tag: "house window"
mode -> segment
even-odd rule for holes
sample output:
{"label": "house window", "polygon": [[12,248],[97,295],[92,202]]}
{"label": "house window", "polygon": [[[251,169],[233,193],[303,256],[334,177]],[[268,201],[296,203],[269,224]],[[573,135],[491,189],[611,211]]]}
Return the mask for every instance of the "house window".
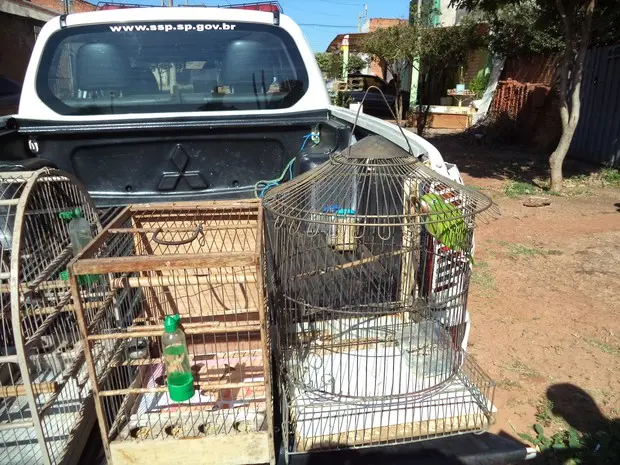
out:
{"label": "house window", "polygon": [[41,27],[39,26],[34,26],[34,37],[35,41],[36,41],[41,30]]}

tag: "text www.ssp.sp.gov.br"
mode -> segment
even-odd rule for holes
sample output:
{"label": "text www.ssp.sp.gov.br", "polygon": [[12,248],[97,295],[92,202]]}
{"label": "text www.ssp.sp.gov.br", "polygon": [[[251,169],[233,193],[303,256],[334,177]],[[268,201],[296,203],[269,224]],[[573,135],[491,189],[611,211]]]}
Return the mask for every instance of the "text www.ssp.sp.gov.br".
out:
{"label": "text www.ssp.sp.gov.br", "polygon": [[199,32],[215,30],[228,31],[235,30],[237,24],[230,24],[223,22],[225,23],[185,24],[151,24],[129,25],[118,25],[110,26],[110,30],[113,32],[153,32],[158,31],[163,32],[178,31],[182,31],[186,32],[193,31]]}

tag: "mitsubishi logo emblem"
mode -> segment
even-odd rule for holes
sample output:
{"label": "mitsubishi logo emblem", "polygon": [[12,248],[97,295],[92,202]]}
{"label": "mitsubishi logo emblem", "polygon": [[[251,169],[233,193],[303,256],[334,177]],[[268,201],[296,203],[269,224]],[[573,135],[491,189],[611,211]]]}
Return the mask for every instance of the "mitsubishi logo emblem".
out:
{"label": "mitsubishi logo emblem", "polygon": [[158,184],[158,189],[164,191],[168,191],[176,189],[181,179],[185,180],[191,189],[206,189],[208,185],[199,170],[187,170],[190,159],[187,153],[181,144],[177,144],[171,151],[170,158],[171,163],[176,171],[164,172]]}

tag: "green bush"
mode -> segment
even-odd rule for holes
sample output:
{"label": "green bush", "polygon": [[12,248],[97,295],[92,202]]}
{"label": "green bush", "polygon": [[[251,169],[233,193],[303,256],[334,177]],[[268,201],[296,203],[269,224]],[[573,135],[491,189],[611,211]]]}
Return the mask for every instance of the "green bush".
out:
{"label": "green bush", "polygon": [[333,105],[347,108],[352,101],[350,92],[346,91],[338,91],[330,94],[332,106]]}
{"label": "green bush", "polygon": [[488,85],[489,81],[490,75],[483,70],[478,73],[472,80],[468,88],[475,93],[478,99],[482,97]]}

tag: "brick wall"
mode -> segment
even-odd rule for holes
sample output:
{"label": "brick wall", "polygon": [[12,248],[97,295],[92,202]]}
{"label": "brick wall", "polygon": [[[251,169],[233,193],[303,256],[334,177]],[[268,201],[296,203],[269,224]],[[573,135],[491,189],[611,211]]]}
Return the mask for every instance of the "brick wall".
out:
{"label": "brick wall", "polygon": [[[64,13],[64,0],[31,0],[32,4],[42,7],[60,14]],[[82,0],[69,0],[69,13],[79,13],[84,12],[95,11],[96,5],[87,2]]]}
{"label": "brick wall", "polygon": [[[386,28],[403,24],[408,24],[408,21],[403,19],[389,18],[371,18],[369,22],[369,32],[373,32],[377,30],[377,29]],[[383,62],[379,60],[373,59],[370,64],[369,69],[369,74],[372,74],[384,79],[386,78],[384,71],[385,66]]]}
{"label": "brick wall", "polygon": [[32,19],[0,12],[0,40],[3,50],[0,54],[0,74],[4,74],[10,78],[19,82],[23,82],[24,77],[30,57],[35,41],[34,26],[43,26],[43,22]]}
{"label": "brick wall", "polygon": [[369,22],[369,32],[373,32],[378,29],[385,28],[402,24],[408,24],[408,21],[404,19],[390,18],[371,18]]}

